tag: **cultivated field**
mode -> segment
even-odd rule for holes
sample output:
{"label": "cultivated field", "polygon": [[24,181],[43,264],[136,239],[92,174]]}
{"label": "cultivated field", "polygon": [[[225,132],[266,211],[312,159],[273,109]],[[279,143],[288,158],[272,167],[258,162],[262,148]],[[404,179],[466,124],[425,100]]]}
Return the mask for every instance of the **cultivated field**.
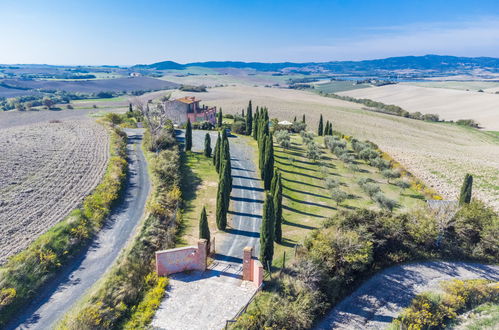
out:
{"label": "cultivated field", "polygon": [[5,262],[6,258],[24,249],[37,237],[62,219],[81,202],[83,198],[96,186],[104,172],[108,157],[108,138],[105,128],[91,120],[65,120],[61,122],[46,122],[0,129],[0,149],[2,153],[0,160],[0,264]]}
{"label": "cultivated field", "polygon": [[[376,143],[418,177],[434,188],[446,198],[455,199],[458,194],[465,173],[475,174],[475,195],[499,209],[499,136],[477,130],[447,124],[431,123],[362,110],[360,105],[324,97],[308,92],[284,89],[241,86],[234,87],[214,88],[205,93],[195,94],[207,104],[221,106],[225,113],[235,113],[246,107],[248,100],[252,99],[254,105],[265,105],[269,107],[270,116],[292,121],[294,116],[300,117],[305,113],[307,121],[312,127],[316,127],[320,114],[324,114],[324,119],[332,120],[334,129],[361,139],[367,139]],[[172,96],[190,95],[176,91]]]}
{"label": "cultivated field", "polygon": [[352,90],[338,93],[340,95],[346,95],[357,98],[366,98],[381,102],[400,106],[406,110],[411,112],[432,113],[438,114],[441,118],[447,120],[470,119],[475,119],[484,129],[499,131],[499,95],[495,94],[442,88],[431,88],[408,85],[397,84],[363,89]]}

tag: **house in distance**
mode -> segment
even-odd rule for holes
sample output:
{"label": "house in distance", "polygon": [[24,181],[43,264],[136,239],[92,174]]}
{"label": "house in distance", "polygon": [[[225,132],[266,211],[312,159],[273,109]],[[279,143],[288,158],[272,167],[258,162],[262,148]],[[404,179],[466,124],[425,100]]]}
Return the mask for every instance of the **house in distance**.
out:
{"label": "house in distance", "polygon": [[200,103],[201,100],[197,99],[193,96],[188,96],[180,98],[173,100],[169,100],[165,102],[164,106],[169,118],[173,121],[174,124],[182,125],[186,123],[188,118],[192,123],[197,122],[207,121],[214,125],[216,124],[216,107],[209,107],[205,105],[201,106]]}

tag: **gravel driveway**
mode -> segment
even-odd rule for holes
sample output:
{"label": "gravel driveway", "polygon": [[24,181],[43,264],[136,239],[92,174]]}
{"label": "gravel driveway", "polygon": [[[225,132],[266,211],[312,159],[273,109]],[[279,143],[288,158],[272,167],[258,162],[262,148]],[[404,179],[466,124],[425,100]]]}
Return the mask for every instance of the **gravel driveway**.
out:
{"label": "gravel driveway", "polygon": [[9,329],[49,329],[81,298],[94,283],[98,281],[113,264],[117,257],[132,235],[143,214],[145,204],[149,191],[149,182],[146,164],[141,146],[142,134],[142,129],[127,129],[128,139],[127,151],[129,160],[129,177],[123,199],[107,221],[105,227],[100,231],[92,244],[67,267],[61,270],[53,281],[49,283],[25,310],[21,311],[18,317],[5,328]]}
{"label": "gravel driveway", "polygon": [[[250,283],[245,283],[241,280],[243,247],[254,246],[254,255],[258,257],[259,243],[259,231],[261,222],[263,190],[252,158],[253,152],[252,148],[246,144],[243,137],[233,137],[229,138],[230,145],[233,182],[233,189],[231,195],[231,206],[229,212],[229,225],[226,233],[221,234],[216,236],[216,253],[213,264],[205,272],[178,273],[171,276],[166,296],[156,314],[152,324],[155,329],[222,329],[225,325],[225,321],[232,318],[249,300],[257,289]],[[193,133],[193,151],[201,151],[204,146],[204,138],[206,131],[195,131]],[[216,133],[211,132],[212,143],[214,147],[217,137]]]}
{"label": "gravel driveway", "polygon": [[352,294],[339,303],[319,324],[315,329],[382,329],[387,327],[391,322],[393,318],[398,316],[402,309],[409,305],[414,296],[424,291],[439,291],[439,282],[454,279],[472,279],[481,278],[499,281],[499,265],[486,265],[458,262],[424,262],[391,267],[375,275]]}

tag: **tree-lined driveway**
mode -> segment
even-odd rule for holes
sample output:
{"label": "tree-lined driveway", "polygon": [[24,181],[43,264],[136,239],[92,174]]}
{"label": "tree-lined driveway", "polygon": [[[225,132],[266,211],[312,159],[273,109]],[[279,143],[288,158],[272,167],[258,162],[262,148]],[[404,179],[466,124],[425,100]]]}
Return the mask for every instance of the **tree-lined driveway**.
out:
{"label": "tree-lined driveway", "polygon": [[[263,198],[263,189],[252,156],[254,152],[251,146],[247,144],[244,137],[229,136],[233,184],[229,217],[233,219],[228,224],[227,231],[216,238],[216,253],[214,261],[206,271],[199,272],[182,273],[171,275],[166,296],[156,314],[152,324],[155,329],[222,329],[225,325],[225,321],[232,318],[248,301],[257,289],[253,284],[242,281],[242,256],[244,247],[249,246],[254,247],[254,255],[258,256],[259,246],[259,233],[261,221]],[[204,139],[206,131],[193,130],[193,151],[202,151],[204,147]],[[210,132],[212,148],[215,144],[217,137],[216,132]],[[183,140],[183,131],[178,137]]]}
{"label": "tree-lined driveway", "polygon": [[375,275],[331,310],[324,320],[320,322],[316,329],[384,329],[399,315],[403,308],[407,307],[416,294],[426,291],[438,291],[440,282],[455,279],[487,279],[499,282],[499,266],[459,262],[434,262],[417,263],[391,267]]}

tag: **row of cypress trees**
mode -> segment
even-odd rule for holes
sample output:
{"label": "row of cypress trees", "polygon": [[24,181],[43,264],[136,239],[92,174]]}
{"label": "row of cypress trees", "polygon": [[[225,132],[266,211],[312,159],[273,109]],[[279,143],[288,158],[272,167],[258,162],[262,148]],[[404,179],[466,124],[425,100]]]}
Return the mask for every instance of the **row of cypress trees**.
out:
{"label": "row of cypress trees", "polygon": [[274,253],[274,242],[282,243],[282,189],[281,174],[274,166],[274,157],[273,136],[269,129],[269,117],[267,108],[257,108],[250,122],[249,117],[252,113],[252,106],[250,101],[246,113],[246,123],[251,122],[251,131],[247,134],[252,136],[258,143],[260,176],[264,183],[265,195],[263,210],[262,222],[260,232],[260,260],[266,269],[270,270]]}
{"label": "row of cypress trees", "polygon": [[318,136],[322,136],[333,135],[332,123],[328,120],[325,125],[324,127],[323,117],[321,113],[318,128]]}
{"label": "row of cypress trees", "polygon": [[217,194],[216,217],[216,222],[218,230],[225,230],[227,225],[227,215],[230,199],[230,195],[232,188],[232,181],[230,155],[230,149],[226,131],[223,129],[221,137],[219,132],[213,155],[213,163],[219,175],[219,182]]}

